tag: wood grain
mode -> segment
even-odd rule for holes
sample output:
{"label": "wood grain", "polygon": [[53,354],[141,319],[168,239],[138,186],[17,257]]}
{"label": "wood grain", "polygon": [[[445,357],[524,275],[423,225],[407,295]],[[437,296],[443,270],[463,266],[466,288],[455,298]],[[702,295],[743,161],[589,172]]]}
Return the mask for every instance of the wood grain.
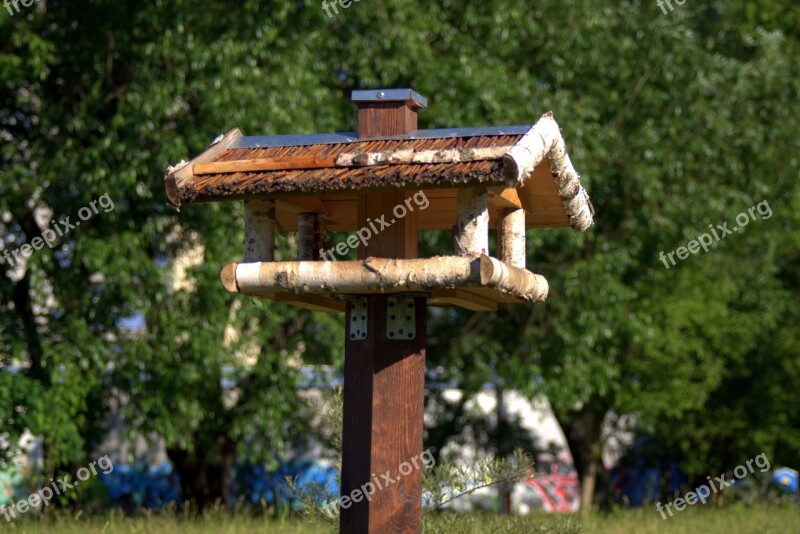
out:
{"label": "wood grain", "polygon": [[258,159],[248,159],[228,161],[194,163],[194,175],[200,175],[219,174],[244,172],[269,171],[305,169],[314,169],[335,167],[335,156],[296,155],[282,158]]}
{"label": "wood grain", "polygon": [[397,481],[373,493],[371,501],[364,499],[340,511],[340,533],[400,533],[417,534],[421,528],[422,497],[421,470],[415,468],[407,475],[398,477],[400,466],[422,453],[425,360],[426,298],[416,298],[416,338],[410,341],[389,339],[386,335],[386,323],[388,312],[388,296],[376,295],[368,297],[368,332],[366,340],[351,340],[349,335],[352,307],[348,306],[345,352],[343,451],[341,490],[345,497],[369,482],[374,482],[373,474],[381,481],[381,474],[387,474]]}
{"label": "wood grain", "polygon": [[[384,473],[396,479],[401,465],[422,453],[427,309],[425,295],[415,299],[416,336],[413,340],[388,339],[386,324],[390,311],[388,295],[369,295],[367,299],[367,338],[362,340],[350,339],[350,328],[354,319],[352,306],[349,302],[346,318],[343,438],[341,496],[347,496]],[[414,468],[408,475],[399,477],[396,482],[374,493],[369,500],[363,499],[340,511],[340,532],[351,534],[376,534],[391,533],[418,534],[421,530],[422,498],[422,471]],[[417,222],[412,213],[375,235],[366,246],[359,247],[359,257],[376,256],[387,258],[415,258],[417,254]],[[358,226],[367,226],[370,221],[385,214],[387,219],[394,218],[393,207],[403,203],[410,193],[402,191],[360,194],[358,202]]]}

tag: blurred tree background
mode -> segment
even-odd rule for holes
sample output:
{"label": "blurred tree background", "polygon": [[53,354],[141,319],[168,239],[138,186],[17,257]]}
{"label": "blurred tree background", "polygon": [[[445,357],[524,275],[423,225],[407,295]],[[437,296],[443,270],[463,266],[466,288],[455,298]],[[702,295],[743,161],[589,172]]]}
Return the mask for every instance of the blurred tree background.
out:
{"label": "blurred tree background", "polygon": [[[228,469],[236,457],[275,463],[308,426],[311,415],[297,396],[298,362],[342,365],[343,319],[229,295],[218,282],[218,268],[241,255],[243,209],[230,204],[186,208],[180,215],[166,206],[162,185],[165,167],[204,149],[215,136],[237,125],[248,135],[352,130],[355,116],[348,91],[368,87],[412,87],[430,99],[420,127],[530,124],[548,110],[554,111],[597,211],[595,228],[578,236],[565,230],[529,231],[529,267],[550,279],[551,295],[546,305],[508,307],[490,316],[455,310],[431,313],[428,367],[472,396],[489,382],[530,395],[546,395],[566,433],[583,485],[584,498],[608,499],[609,483],[600,460],[603,422],[634,415],[638,431],[653,436],[651,455],[685,458],[684,470],[700,479],[763,452],[776,464],[800,466],[800,307],[800,142],[796,133],[800,109],[800,6],[791,0],[722,0],[688,3],[664,14],[654,1],[543,0],[532,5],[508,0],[466,1],[363,0],[330,19],[317,1],[259,2],[52,0],[0,16],[0,226],[4,248],[13,250],[42,233],[51,218],[69,216],[107,192],[116,206],[61,238],[58,247],[36,253],[21,267],[0,258],[0,435],[13,444],[25,428],[44,437],[47,470],[84,463],[103,432],[108,411],[120,408],[132,434],[155,432],[163,436],[182,479],[184,495],[202,504],[225,495]],[[774,214],[667,270],[658,257],[766,199]],[[425,442],[439,451],[464,421],[463,404],[444,405]],[[425,235],[422,252],[449,249],[448,236]],[[492,435],[497,445],[505,440],[502,427]]]}

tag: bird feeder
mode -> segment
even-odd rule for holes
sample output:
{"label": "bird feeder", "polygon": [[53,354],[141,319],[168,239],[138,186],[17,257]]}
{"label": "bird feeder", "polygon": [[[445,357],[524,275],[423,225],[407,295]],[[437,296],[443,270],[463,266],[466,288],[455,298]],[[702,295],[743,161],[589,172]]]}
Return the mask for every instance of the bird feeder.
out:
{"label": "bird feeder", "polygon": [[[551,113],[545,114],[533,125],[418,130],[417,113],[428,106],[426,99],[410,89],[354,91],[352,97],[358,108],[358,132],[247,137],[234,128],[192,160],[170,169],[165,184],[167,198],[176,208],[197,202],[244,201],[245,235],[243,261],[225,265],[220,276],[227,291],[266,298],[307,309],[346,314],[342,472],[341,532],[419,532],[422,503],[420,470],[416,469],[367,498],[349,499],[380,473],[397,474],[400,466],[422,453],[426,318],[427,306],[455,306],[482,312],[495,311],[500,304],[544,302],[549,291],[546,279],[527,269],[526,228],[570,227],[577,232],[588,229],[593,221],[593,208],[568,155],[560,130]],[[433,258],[418,258],[418,232],[422,230],[452,230],[453,248]],[[275,261],[275,233],[296,234],[297,258],[293,261]],[[497,254],[492,255],[489,244],[490,229],[497,230]],[[329,243],[330,232],[351,232],[344,241]],[[357,260],[341,257],[350,248],[357,249]]]}

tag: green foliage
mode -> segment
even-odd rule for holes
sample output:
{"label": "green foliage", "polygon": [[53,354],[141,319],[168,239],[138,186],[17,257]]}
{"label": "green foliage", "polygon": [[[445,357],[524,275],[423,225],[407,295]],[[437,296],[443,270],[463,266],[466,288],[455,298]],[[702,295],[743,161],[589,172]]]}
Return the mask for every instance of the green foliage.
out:
{"label": "green foliage", "polygon": [[[515,450],[509,458],[482,457],[468,464],[459,463],[453,460],[441,462],[432,466],[425,465],[422,474],[423,499],[426,513],[434,515],[440,513],[449,503],[469,495],[480,489],[505,484],[512,484],[531,474],[534,463],[532,458],[522,450]],[[320,434],[321,442],[329,444],[337,454],[341,454],[343,394],[341,389],[326,392],[321,398],[308,402],[318,417],[316,428]],[[315,483],[299,488],[296,480],[286,478],[292,495],[299,501],[303,514],[316,520],[334,522],[338,521],[338,509],[333,513],[326,506],[340,497],[331,493],[328,487]],[[337,480],[338,486],[342,482]]]}

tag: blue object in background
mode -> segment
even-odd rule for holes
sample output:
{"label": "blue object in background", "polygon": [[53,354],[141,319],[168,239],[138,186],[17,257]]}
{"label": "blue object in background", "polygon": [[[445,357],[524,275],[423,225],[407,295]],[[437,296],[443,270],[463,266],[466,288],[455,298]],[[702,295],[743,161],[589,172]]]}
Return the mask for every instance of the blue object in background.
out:
{"label": "blue object in background", "polygon": [[775,484],[784,491],[788,493],[798,493],[800,486],[800,473],[794,469],[788,468],[780,468],[775,471],[772,478],[773,483]]}
{"label": "blue object in background", "polygon": [[141,507],[157,510],[166,506],[171,503],[180,501],[180,489],[179,478],[170,462],[166,461],[156,466],[139,465],[135,466],[121,465],[116,465],[113,471],[107,474],[100,474],[101,481],[108,490],[110,499],[114,505]]}
{"label": "blue object in background", "polygon": [[616,502],[634,506],[639,506],[660,500],[662,493],[662,475],[665,469],[669,471],[669,483],[666,493],[670,495],[680,492],[682,486],[688,483],[688,477],[681,472],[677,461],[670,461],[667,465],[657,462],[655,466],[645,465],[645,458],[639,457],[634,466],[617,468],[612,470],[611,475],[614,491],[614,497]]}
{"label": "blue object in background", "polygon": [[[301,493],[311,492],[314,485],[327,491],[334,498],[339,496],[338,471],[331,467],[327,467],[311,461],[294,461],[282,464],[276,471],[269,471],[263,466],[255,464],[238,464],[234,470],[232,494],[237,498],[255,505],[263,502],[271,506],[283,504],[296,508],[301,506],[298,496],[293,492],[286,478],[294,480],[297,488]],[[325,500],[320,495],[318,501]]]}

